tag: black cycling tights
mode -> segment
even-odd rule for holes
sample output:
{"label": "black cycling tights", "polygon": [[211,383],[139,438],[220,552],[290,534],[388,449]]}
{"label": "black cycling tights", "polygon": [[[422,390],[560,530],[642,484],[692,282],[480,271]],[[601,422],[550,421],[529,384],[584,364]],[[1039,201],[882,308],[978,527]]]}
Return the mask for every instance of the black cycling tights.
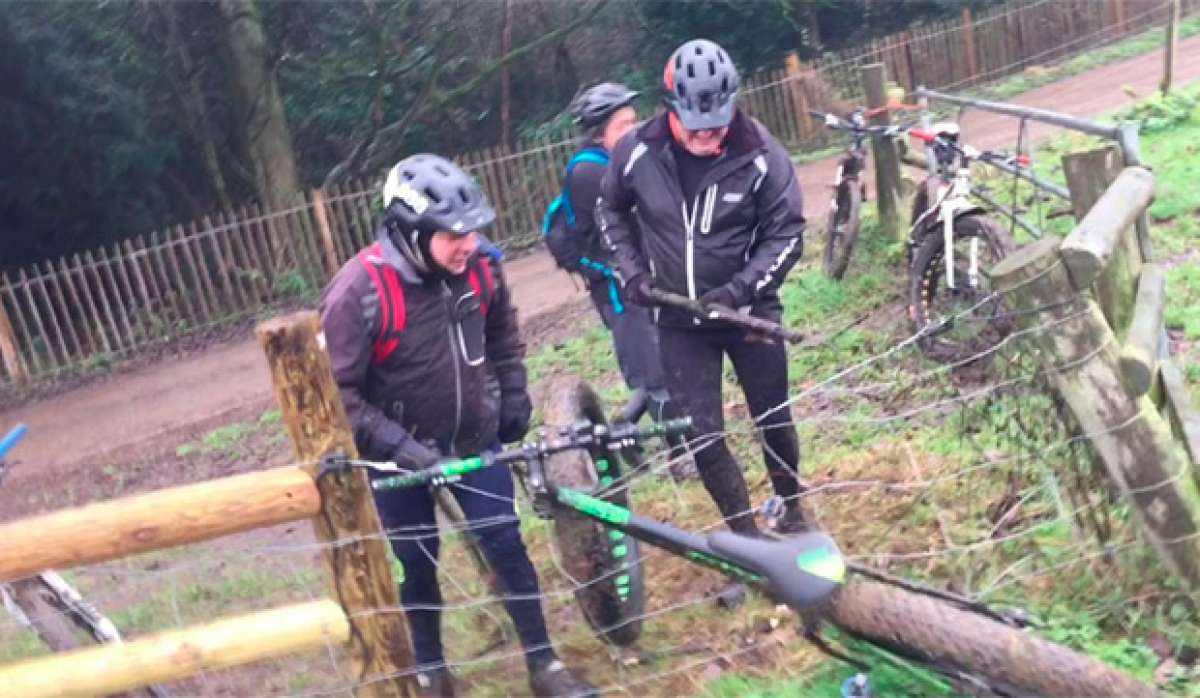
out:
{"label": "black cycling tights", "polygon": [[[776,493],[793,502],[801,487],[798,477],[799,445],[789,406],[779,407],[788,400],[787,355],[783,344],[745,340],[745,330],[734,329],[715,330],[659,327],[661,354],[669,391],[679,410],[692,417],[695,461],[703,482],[731,529],[740,533],[756,533],[747,486],[739,465],[720,435],[724,430],[722,387],[723,356],[729,356],[762,439],[764,462]],[[714,435],[711,439],[699,437]]]}

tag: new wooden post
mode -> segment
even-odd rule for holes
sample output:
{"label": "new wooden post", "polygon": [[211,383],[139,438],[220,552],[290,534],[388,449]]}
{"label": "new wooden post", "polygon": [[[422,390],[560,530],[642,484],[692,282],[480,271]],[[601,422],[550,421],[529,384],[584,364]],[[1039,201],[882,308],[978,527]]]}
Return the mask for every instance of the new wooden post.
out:
{"label": "new wooden post", "polygon": [[803,83],[803,66],[795,51],[788,53],[785,59],[785,70],[788,77],[788,91],[797,121],[797,127],[801,135],[801,141],[806,142],[813,135],[814,127],[811,116],[808,112],[808,105]]}
{"label": "new wooden post", "polygon": [[[405,617],[399,610],[398,588],[389,568],[386,544],[365,472],[360,469],[317,477],[322,500],[322,515],[313,518],[317,539],[327,546],[323,554],[331,573],[335,598],[341,603],[355,630],[350,654],[356,679],[361,683],[360,696],[417,696],[417,687],[412,675],[403,675],[413,665]],[[332,370],[317,313],[307,310],[261,323],[256,332],[267,358],[284,422],[298,460],[314,474],[319,473],[322,458],[339,452],[352,459],[358,456]]]}
{"label": "new wooden post", "polygon": [[1052,325],[1052,329],[1030,332],[1030,336],[1057,392],[1062,396],[1122,496],[1131,502],[1142,524],[1145,536],[1169,570],[1194,590],[1200,587],[1200,492],[1190,475],[1190,465],[1148,397],[1132,398],[1121,380],[1117,342],[1098,305],[1073,284],[1060,251],[1060,240],[1048,236],[1011,254],[990,271],[995,287],[1006,295],[1023,328]]}
{"label": "new wooden post", "polygon": [[[1064,243],[1064,255],[1073,279],[1080,286],[1095,284],[1097,298],[1112,327],[1122,334],[1128,326],[1134,298],[1136,280],[1143,260],[1134,228],[1136,220],[1154,194],[1154,180],[1148,171],[1138,168],[1121,168],[1121,159],[1116,147],[1110,147],[1064,156],[1063,163],[1077,226]],[[1128,205],[1135,198],[1141,206]]]}
{"label": "new wooden post", "polygon": [[328,273],[333,274],[339,269],[340,263],[328,219],[326,205],[326,198],[323,189],[317,188],[311,191],[314,218],[321,236],[326,259]]}
{"label": "new wooden post", "polygon": [[978,74],[978,70],[976,53],[974,39],[973,22],[972,13],[970,7],[964,7],[962,11],[962,32],[964,43],[964,49],[966,54],[969,71],[969,78],[974,79]]}
{"label": "new wooden post", "polygon": [[[906,234],[900,202],[901,194],[901,181],[900,162],[895,143],[892,139],[875,136],[872,140],[872,149],[875,167],[877,207],[884,234],[899,240]],[[876,63],[861,67],[861,74],[868,108],[884,107],[888,104],[884,64]],[[890,113],[885,110],[871,118],[871,124],[885,126],[891,123]]]}
{"label": "new wooden post", "polygon": [[3,361],[7,373],[17,384],[24,384],[27,380],[28,376],[18,350],[14,331],[3,303],[3,299],[0,295],[0,357]]}
{"label": "new wooden post", "polygon": [[1178,52],[1179,32],[1179,22],[1181,11],[1181,0],[1168,0],[1168,20],[1164,50],[1164,68],[1162,80],[1160,84],[1160,91],[1164,96],[1169,94],[1172,88],[1174,59]]}

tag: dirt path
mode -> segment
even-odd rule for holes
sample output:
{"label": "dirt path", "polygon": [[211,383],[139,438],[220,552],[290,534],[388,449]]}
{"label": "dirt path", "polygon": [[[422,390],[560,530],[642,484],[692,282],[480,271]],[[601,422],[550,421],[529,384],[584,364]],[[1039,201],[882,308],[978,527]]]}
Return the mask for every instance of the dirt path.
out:
{"label": "dirt path", "polygon": [[[22,421],[28,423],[31,432],[19,450],[20,461],[38,466],[16,469],[10,487],[29,477],[46,477],[62,468],[118,447],[130,448],[175,430],[256,405],[268,406],[273,399],[262,353],[253,338],[163,362],[31,404],[0,413],[0,427]],[[1021,95],[1010,101],[1087,117],[1117,108],[1130,100],[1123,88],[1130,87],[1140,96],[1153,93],[1161,72],[1161,55],[1152,53],[1090,71]],[[512,262],[507,268],[524,324],[536,323],[549,312],[565,308],[584,294],[555,268],[548,255],[540,251]],[[964,119],[964,139],[979,148],[1011,148],[1015,140],[1017,120],[979,112],[969,112]],[[811,211],[821,211],[837,162],[832,158],[804,165],[796,170]],[[1176,70],[1178,84],[1200,79],[1200,36],[1181,43]],[[1039,139],[1056,131],[1053,127],[1034,124],[1032,136]]]}

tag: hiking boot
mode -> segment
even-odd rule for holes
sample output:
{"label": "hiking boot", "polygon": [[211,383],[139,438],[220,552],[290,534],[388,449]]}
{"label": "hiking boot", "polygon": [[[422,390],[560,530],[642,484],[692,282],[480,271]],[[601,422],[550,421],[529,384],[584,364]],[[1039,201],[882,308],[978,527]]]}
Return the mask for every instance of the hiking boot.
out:
{"label": "hiking boot", "polygon": [[421,671],[416,674],[416,678],[422,698],[455,698],[455,684],[453,676],[447,667],[438,667],[425,671]]}
{"label": "hiking boot", "polygon": [[597,689],[567,667],[561,660],[556,658],[531,671],[529,679],[533,694],[539,698],[592,698],[600,696]]}

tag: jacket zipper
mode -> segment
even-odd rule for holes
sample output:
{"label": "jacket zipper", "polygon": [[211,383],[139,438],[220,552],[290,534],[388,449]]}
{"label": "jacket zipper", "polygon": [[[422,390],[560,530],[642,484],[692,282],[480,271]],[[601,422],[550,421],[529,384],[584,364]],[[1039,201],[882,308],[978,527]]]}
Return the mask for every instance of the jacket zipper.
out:
{"label": "jacket zipper", "polygon": [[454,426],[449,444],[450,451],[449,455],[456,456],[457,439],[461,424],[462,400],[462,382],[459,363],[454,335],[454,319],[451,311],[450,301],[452,294],[447,284],[443,281],[442,286],[448,322],[447,327],[447,337],[454,370],[455,388],[455,415]]}

